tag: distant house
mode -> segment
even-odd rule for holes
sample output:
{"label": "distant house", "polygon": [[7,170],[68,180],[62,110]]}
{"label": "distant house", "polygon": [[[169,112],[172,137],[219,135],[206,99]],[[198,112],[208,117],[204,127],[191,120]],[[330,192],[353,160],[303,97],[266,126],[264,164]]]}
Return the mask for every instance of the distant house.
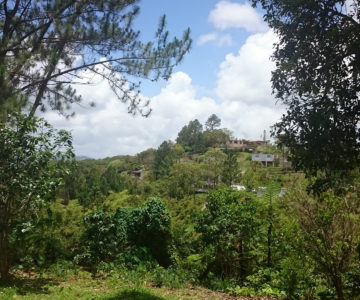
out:
{"label": "distant house", "polygon": [[138,170],[132,171],[133,176],[137,178],[142,179],[143,175],[143,171],[145,170],[142,169]]}
{"label": "distant house", "polygon": [[247,144],[245,143],[248,141],[244,140],[240,140],[234,139],[236,140],[229,140],[226,145],[227,147],[232,148],[242,148],[246,147]]}
{"label": "distant house", "polygon": [[274,166],[275,164],[275,156],[274,154],[256,153],[257,154],[252,154],[251,159],[252,157],[252,161],[260,162],[265,166]]}
{"label": "distant house", "polygon": [[226,147],[231,148],[250,148],[248,147],[254,148],[254,147],[266,144],[266,142],[261,140],[254,140],[254,141],[242,139],[233,139],[235,140],[230,140],[226,143]]}

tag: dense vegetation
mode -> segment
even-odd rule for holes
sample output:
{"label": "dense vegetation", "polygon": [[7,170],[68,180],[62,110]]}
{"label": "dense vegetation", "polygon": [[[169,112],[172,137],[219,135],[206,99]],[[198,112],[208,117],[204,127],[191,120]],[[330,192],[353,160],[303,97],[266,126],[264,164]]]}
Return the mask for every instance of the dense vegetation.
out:
{"label": "dense vegetation", "polygon": [[[245,296],[263,295],[281,298],[320,299],[334,298],[339,288],[347,299],[359,297],[360,262],[359,258],[360,228],[360,204],[357,197],[360,186],[354,185],[341,196],[330,190],[319,195],[306,193],[308,182],[303,173],[277,167],[266,167],[259,163],[251,161],[250,149],[227,149],[221,142],[209,145],[203,144],[203,151],[188,142],[183,145],[166,140],[156,149],[148,149],[134,156],[121,156],[97,160],[87,159],[68,166],[72,170],[64,176],[65,184],[59,189],[55,201],[43,203],[38,209],[37,218],[27,219],[26,227],[17,219],[17,226],[12,227],[11,234],[20,238],[11,240],[14,253],[12,260],[13,272],[35,270],[39,273],[57,266],[66,270],[87,270],[95,278],[130,272],[142,277],[145,271],[154,286],[184,286],[188,284],[199,284],[218,291]],[[187,135],[200,135],[207,136],[216,131],[223,131],[225,137],[229,131],[215,128],[203,131],[201,125],[185,134],[185,130],[195,124],[201,124],[196,120],[191,122],[179,132],[180,141],[191,140]],[[279,155],[283,152],[268,143],[260,146],[255,150]],[[200,137],[193,142],[203,141]]]}
{"label": "dense vegetation", "polygon": [[[136,0],[116,1],[34,1],[5,1],[0,7],[0,138],[0,279],[6,286],[0,289],[0,296],[14,297],[13,286],[20,288],[22,278],[36,274],[39,279],[69,276],[90,281],[104,278],[103,286],[114,288],[113,299],[160,298],[146,291],[128,290],[140,281],[152,287],[200,285],[232,295],[257,296],[292,299],[360,299],[359,107],[359,2],[354,0],[352,12],[343,13],[344,1],[251,1],[263,5],[265,18],[280,37],[274,55],[277,67],[272,79],[275,96],[287,106],[287,112],[275,127],[278,148],[265,141],[248,147],[233,149],[226,147],[232,131],[221,127],[221,120],[213,113],[203,126],[196,118],[180,129],[176,141],[164,141],[155,149],[148,149],[136,155],[78,161],[74,159],[71,137],[67,132],[54,130],[45,120],[33,116],[37,110],[51,108],[64,113],[71,103],[81,101],[73,86],[83,79],[85,70],[107,80],[120,100],[129,104],[129,112],[148,114],[141,105],[137,85],[129,83],[130,76],[152,79],[169,78],[173,67],[181,61],[192,43],[187,30],[182,38],[169,41],[163,17],[153,42],[143,43],[132,25],[138,9]],[[276,155],[275,166],[267,167],[250,159],[252,151]],[[293,168],[283,168],[285,155],[291,160]],[[120,282],[126,283],[125,290],[113,287]],[[63,286],[57,291],[66,297]],[[40,62],[45,68],[35,68]]]}

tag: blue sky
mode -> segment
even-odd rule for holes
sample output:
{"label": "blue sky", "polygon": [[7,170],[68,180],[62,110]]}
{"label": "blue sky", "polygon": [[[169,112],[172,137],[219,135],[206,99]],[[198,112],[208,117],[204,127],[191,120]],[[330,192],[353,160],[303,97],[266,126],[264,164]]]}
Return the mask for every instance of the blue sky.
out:
{"label": "blue sky", "polygon": [[[237,52],[241,46],[245,41],[249,34],[244,28],[229,28],[225,30],[217,30],[208,18],[209,12],[213,10],[220,1],[212,0],[199,0],[195,1],[187,0],[178,1],[172,0],[142,0],[140,14],[136,21],[136,25],[141,31],[144,39],[149,39],[153,38],[160,16],[164,14],[167,16],[167,27],[171,35],[181,36],[185,29],[190,28],[193,41],[193,45],[191,51],[185,58],[182,64],[177,67],[174,71],[181,71],[190,74],[195,84],[205,89],[199,89],[200,92],[209,93],[214,84],[219,66],[227,54],[233,52]],[[233,38],[231,45],[227,44],[220,45],[215,41],[209,41],[207,44],[199,45],[199,37],[206,35],[215,33],[225,35],[229,35]],[[143,91],[148,92],[147,96],[154,96],[164,85],[164,81],[161,84],[151,85],[145,83]],[[233,3],[242,4],[246,2],[238,1]]]}
{"label": "blue sky", "polygon": [[274,66],[270,59],[273,44],[277,38],[262,20],[261,11],[253,9],[248,2],[240,0],[180,0],[141,0],[140,4],[141,12],[134,25],[141,31],[141,37],[145,40],[152,39],[161,15],[167,14],[167,27],[171,35],[181,36],[184,30],[190,26],[193,43],[192,48],[181,65],[176,67],[170,80],[153,83],[144,82],[142,88],[142,96],[150,101],[152,112],[150,118],[134,117],[127,114],[125,105],[116,100],[106,82],[102,82],[95,86],[79,87],[78,91],[83,97],[85,103],[94,101],[97,107],[89,109],[78,106],[73,108],[77,116],[67,121],[55,112],[47,112],[45,117],[57,127],[71,130],[74,138],[74,145],[77,154],[97,158],[118,155],[135,154],[151,147],[156,148],[165,140],[175,140],[178,132],[191,120],[196,118],[203,123],[213,112],[222,119],[222,126],[232,130],[236,138],[259,139],[264,130],[269,131],[269,127],[280,118],[283,109],[276,104],[271,92],[270,76]]}

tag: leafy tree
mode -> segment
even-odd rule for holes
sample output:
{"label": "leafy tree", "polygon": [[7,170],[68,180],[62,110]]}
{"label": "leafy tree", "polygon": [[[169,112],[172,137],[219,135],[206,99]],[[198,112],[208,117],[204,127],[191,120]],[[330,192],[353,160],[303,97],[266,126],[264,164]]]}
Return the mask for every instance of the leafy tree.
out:
{"label": "leafy tree", "polygon": [[187,196],[195,194],[195,189],[201,187],[202,183],[201,176],[201,171],[198,165],[194,163],[175,163],[171,168],[169,174],[168,181],[167,179],[168,193],[169,195],[178,199],[181,199]]}
{"label": "leafy tree", "polygon": [[182,145],[185,150],[185,151],[192,152],[199,152],[203,151],[204,147],[203,127],[200,122],[196,119],[192,121],[190,121],[188,125],[184,126],[178,134],[176,141],[178,144]]}
{"label": "leafy tree", "polygon": [[273,238],[274,232],[273,234],[274,229],[275,217],[275,203],[274,203],[277,199],[281,189],[278,183],[276,182],[269,182],[267,186],[266,187],[263,198],[266,202],[265,206],[266,212],[267,234],[267,267],[271,267],[273,263],[272,254],[272,250],[274,242],[273,243],[274,236]]}
{"label": "leafy tree", "polygon": [[207,131],[213,131],[214,129],[219,128],[221,124],[221,120],[217,115],[213,114],[206,120],[205,127]]}
{"label": "leafy tree", "polygon": [[74,158],[71,137],[67,131],[55,131],[44,119],[26,119],[21,115],[16,115],[11,121],[11,125],[3,123],[0,124],[0,239],[0,275],[2,280],[7,278],[16,243],[16,233],[22,230],[30,230],[32,217],[35,217],[38,208],[45,204],[45,202],[55,196],[55,192],[62,182],[62,177],[68,170],[68,162]]}
{"label": "leafy tree", "polygon": [[241,183],[246,187],[247,191],[252,191],[259,186],[259,181],[258,176],[254,169],[251,167],[249,168],[247,168],[241,178]]}
{"label": "leafy tree", "polygon": [[222,151],[218,149],[210,149],[202,156],[202,160],[204,164],[204,169],[208,180],[210,184],[208,184],[214,188],[215,188],[219,182],[221,178],[222,173],[224,164],[227,157],[227,155]]}
{"label": "leafy tree", "polygon": [[142,247],[146,247],[149,251],[152,257],[156,259],[161,265],[166,266],[169,264],[169,255],[168,248],[171,236],[170,233],[170,216],[164,204],[156,198],[150,198],[147,202],[138,207],[133,209],[119,208],[112,214],[107,214],[101,210],[96,211],[84,217],[85,229],[82,239],[83,241],[83,252],[76,257],[76,261],[92,265],[91,266],[94,275],[97,270],[97,265],[101,262],[105,261],[110,262],[126,251],[125,248],[134,247],[135,252]]}
{"label": "leafy tree", "polygon": [[133,28],[133,22],[139,11],[138,0],[127,0],[123,1],[113,0],[89,1],[72,0],[56,1],[40,1],[18,0],[16,1],[3,1],[0,10],[1,41],[0,46],[0,100],[1,110],[7,107],[22,95],[31,98],[30,117],[39,108],[44,109],[48,107],[62,112],[72,104],[81,100],[74,88],[74,84],[84,84],[93,83],[91,78],[95,77],[107,80],[116,96],[123,102],[128,103],[130,113],[140,112],[146,114],[140,106],[139,84],[128,82],[129,76],[157,80],[161,78],[168,79],[174,66],[181,62],[191,45],[188,28],[181,39],[175,38],[169,42],[169,33],[165,29],[165,15],[161,20],[153,42],[142,42],[139,37],[141,33]]}
{"label": "leafy tree", "polygon": [[132,211],[129,216],[128,228],[128,235],[130,243],[137,246],[143,246],[147,247],[154,258],[163,266],[167,266],[170,264],[169,245],[171,236],[170,231],[170,215],[164,203],[156,198],[151,198],[145,203]]}
{"label": "leafy tree", "polygon": [[31,230],[24,230],[19,233],[19,241],[17,244],[16,258],[23,266],[27,267],[27,265],[32,266],[35,261],[40,267],[60,259],[72,259],[74,254],[74,249],[78,248],[81,236],[84,230],[83,215],[84,217],[84,207],[79,204],[77,200],[70,200],[64,205],[62,199],[58,199],[50,203],[38,211],[36,220],[33,220]]}
{"label": "leafy tree", "polygon": [[[223,277],[228,277],[233,276],[243,280],[250,273],[253,256],[251,254],[256,245],[256,233],[258,229],[259,223],[254,217],[256,211],[256,207],[254,202],[250,200],[244,200],[240,193],[232,191],[222,190],[209,192],[205,209],[201,212],[196,221],[196,231],[201,234],[201,238],[203,245],[213,253],[211,261],[207,268],[207,272],[211,271]],[[202,252],[206,253],[207,249]]]}
{"label": "leafy tree", "polygon": [[[275,134],[282,135],[282,144],[288,147],[292,154],[292,164],[296,169],[305,170],[308,175],[316,175],[319,170],[323,180],[317,181],[325,187],[320,190],[325,190],[332,184],[327,184],[334,176],[337,180],[348,176],[348,171],[358,167],[360,162],[360,131],[359,122],[360,116],[359,103],[360,87],[358,83],[360,78],[360,60],[359,47],[360,39],[359,6],[358,1],[330,0],[319,1],[253,0],[253,4],[260,3],[265,11],[265,19],[279,37],[273,57],[277,66],[272,76],[272,85],[276,97],[288,107],[287,112],[275,126]],[[340,176],[335,175],[340,172]]]}
{"label": "leafy tree", "polygon": [[157,179],[163,176],[168,174],[171,166],[173,165],[174,161],[174,160],[171,143],[167,141],[164,141],[158,148],[155,153],[154,160],[153,171],[154,169],[155,178]]}
{"label": "leafy tree", "polygon": [[180,162],[181,158],[184,156],[185,152],[184,148],[180,145],[179,144],[175,144],[172,149],[174,157],[174,159],[178,162]]}
{"label": "leafy tree", "polygon": [[204,138],[205,146],[208,147],[218,147],[222,145],[226,145],[226,142],[230,140],[230,133],[225,129],[215,129],[211,131],[205,131],[204,134]]}
{"label": "leafy tree", "polygon": [[140,165],[141,165],[146,168],[149,167],[151,167],[154,162],[155,150],[156,149],[150,148],[137,154],[136,157]]}
{"label": "leafy tree", "polygon": [[86,207],[90,207],[95,206],[101,204],[104,200],[110,188],[106,181],[106,177],[102,176],[101,172],[95,167],[91,167],[90,169],[86,170],[85,177],[85,181],[83,185],[78,189],[77,196],[80,204]]}
{"label": "leafy tree", "polygon": [[119,192],[123,190],[125,187],[125,179],[121,175],[117,169],[117,168],[113,166],[109,166],[105,171],[103,175],[102,175],[106,184],[109,189],[115,192]]}
{"label": "leafy tree", "polygon": [[84,179],[79,167],[75,164],[71,167],[71,168],[68,173],[64,175],[64,185],[59,189],[58,196],[62,198],[64,204],[68,204],[70,200],[75,199],[76,197],[76,193],[79,188],[82,184]]}
{"label": "leafy tree", "polygon": [[226,160],[224,162],[222,173],[222,181],[225,185],[230,186],[234,183],[238,181],[240,178],[241,172],[239,164],[237,160],[237,154],[232,151],[228,151]]}
{"label": "leafy tree", "polygon": [[358,259],[357,247],[360,241],[360,206],[357,195],[358,192],[358,186],[353,190],[349,190],[345,196],[341,197],[336,196],[331,190],[318,196],[312,197],[307,195],[304,189],[298,188],[289,195],[288,211],[290,210],[292,214],[292,219],[296,221],[299,225],[301,242],[301,250],[305,252],[313,261],[318,271],[331,282],[336,291],[339,300],[348,299],[344,294],[344,279],[346,274],[352,267]]}

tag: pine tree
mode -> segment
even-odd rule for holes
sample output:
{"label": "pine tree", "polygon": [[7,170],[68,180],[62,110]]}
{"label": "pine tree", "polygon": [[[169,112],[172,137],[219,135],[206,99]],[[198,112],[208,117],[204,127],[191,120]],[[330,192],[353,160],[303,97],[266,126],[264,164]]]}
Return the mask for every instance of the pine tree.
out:
{"label": "pine tree", "polygon": [[43,110],[50,108],[65,113],[72,103],[78,102],[82,99],[75,89],[74,85],[92,83],[91,78],[95,77],[107,80],[111,88],[120,101],[127,103],[129,112],[147,114],[146,104],[140,103],[139,90],[139,83],[129,81],[130,77],[149,79],[155,81],[161,78],[168,79],[172,72],[174,66],[181,62],[191,45],[188,28],[181,39],[175,38],[170,41],[168,32],[165,28],[165,16],[161,18],[155,40],[151,42],[142,42],[139,38],[140,32],[133,28],[134,19],[139,13],[138,0],[103,0],[99,1],[67,0],[58,1],[36,0],[4,0],[0,6],[0,111],[5,109],[8,111],[25,96],[30,102],[29,115],[33,116],[39,108]]}

